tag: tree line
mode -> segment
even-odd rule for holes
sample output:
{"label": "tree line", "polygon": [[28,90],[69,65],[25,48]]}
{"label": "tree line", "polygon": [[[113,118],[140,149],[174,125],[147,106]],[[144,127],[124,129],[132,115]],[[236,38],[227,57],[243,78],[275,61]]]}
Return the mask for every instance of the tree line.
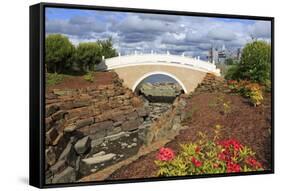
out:
{"label": "tree line", "polygon": [[71,43],[67,37],[60,34],[51,34],[46,37],[45,46],[45,59],[46,69],[48,73],[70,74],[77,71],[83,73],[95,70],[94,69],[96,64],[99,64],[102,60],[102,56],[108,58],[117,56],[117,51],[113,47],[112,39],[110,38],[106,40],[99,40],[95,42],[85,42],[79,43],[76,47]]}

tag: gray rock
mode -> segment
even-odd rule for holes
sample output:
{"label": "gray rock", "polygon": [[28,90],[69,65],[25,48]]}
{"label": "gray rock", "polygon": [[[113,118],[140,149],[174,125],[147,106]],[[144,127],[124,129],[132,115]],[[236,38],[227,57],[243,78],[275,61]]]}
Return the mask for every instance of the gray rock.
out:
{"label": "gray rock", "polygon": [[91,116],[90,118],[78,120],[76,123],[76,128],[79,128],[90,125],[91,124],[95,121],[94,120]]}
{"label": "gray rock", "polygon": [[112,159],[117,155],[112,153],[106,154],[104,153],[106,152],[100,152],[96,154],[89,158],[82,159],[80,163],[79,173],[83,175],[86,175],[90,173],[93,168],[95,168],[97,171],[98,169],[97,165],[98,166],[102,166],[100,165],[105,163],[103,162],[107,162],[112,160]]}
{"label": "gray rock", "polygon": [[75,164],[75,171],[77,171],[78,173],[79,170],[81,158],[82,157],[78,156],[76,161]]}
{"label": "gray rock", "polygon": [[113,125],[114,127],[118,127],[122,125],[123,122],[121,121],[116,121],[118,122],[114,122]]}
{"label": "gray rock", "polygon": [[52,115],[52,119],[55,121],[57,121],[65,118],[63,117],[68,113],[66,111],[60,110],[58,111]]}
{"label": "gray rock", "polygon": [[123,123],[122,128],[123,131],[129,131],[137,129],[140,124],[141,123],[137,120],[130,120],[132,121],[127,121]]}
{"label": "gray rock", "polygon": [[51,174],[56,174],[62,172],[62,170],[64,170],[67,166],[66,161],[65,160],[61,160],[59,161],[54,165],[50,168],[50,171],[53,173]]}
{"label": "gray rock", "polygon": [[70,141],[68,144],[61,154],[59,158],[59,160],[66,160],[67,164],[72,165],[70,166],[75,166],[75,162],[77,157],[76,158],[76,153]]}
{"label": "gray rock", "polygon": [[88,165],[93,165],[106,162],[111,160],[117,155],[113,153],[110,153],[108,154],[96,156],[90,158],[82,159],[82,163],[83,162]]}
{"label": "gray rock", "polygon": [[106,154],[105,151],[101,151],[97,153],[92,156],[92,157],[96,157],[101,156]]}
{"label": "gray rock", "polygon": [[137,143],[132,143],[131,146],[133,147],[137,146]]}
{"label": "gray rock", "polygon": [[64,128],[64,132],[72,132],[76,129],[76,125],[74,124],[70,124]]}
{"label": "gray rock", "polygon": [[47,117],[53,114],[60,109],[59,108],[57,105],[51,104],[53,105],[47,105],[46,108],[46,115]]}
{"label": "gray rock", "polygon": [[121,127],[114,127],[111,131],[107,131],[107,136],[113,135],[121,132],[122,131]]}
{"label": "gray rock", "polygon": [[53,147],[50,147],[46,149],[45,154],[46,159],[46,163],[51,166],[55,164],[57,157],[55,150]]}
{"label": "gray rock", "polygon": [[103,144],[104,138],[98,138],[100,139],[95,139],[91,141],[91,147],[93,148],[101,144],[102,142]]}
{"label": "gray rock", "polygon": [[121,147],[127,147],[129,145],[126,143],[121,143]]}
{"label": "gray rock", "polygon": [[47,145],[52,144],[53,144],[53,143],[56,139],[58,137],[58,133],[56,129],[54,128],[50,128],[50,129],[46,134],[46,143]]}
{"label": "gray rock", "polygon": [[89,137],[90,136],[87,136],[77,141],[74,147],[77,153],[80,154],[80,155],[85,153],[90,147],[91,141]]}
{"label": "gray rock", "polygon": [[113,141],[118,139],[126,135],[126,133],[124,132],[120,132],[120,133],[105,137],[105,140]]}
{"label": "gray rock", "polygon": [[129,120],[133,121],[137,119],[138,118],[138,114],[136,112],[132,112],[128,114],[127,114],[126,118]]}
{"label": "gray rock", "polygon": [[146,111],[146,109],[142,107],[141,108],[137,108],[136,110],[138,114],[140,117],[144,117],[148,116],[148,111]]}
{"label": "gray rock", "polygon": [[71,167],[68,167],[60,173],[54,176],[53,181],[52,179],[52,183],[71,183],[76,181],[76,174],[75,169]]}

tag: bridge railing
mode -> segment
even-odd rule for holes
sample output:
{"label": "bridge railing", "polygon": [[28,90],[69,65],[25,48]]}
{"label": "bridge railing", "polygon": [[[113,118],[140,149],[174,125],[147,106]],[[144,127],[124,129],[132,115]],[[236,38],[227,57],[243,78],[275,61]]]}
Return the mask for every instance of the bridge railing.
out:
{"label": "bridge railing", "polygon": [[105,59],[104,63],[107,68],[108,69],[112,69],[123,66],[136,65],[141,64],[158,63],[177,64],[186,66],[200,69],[208,72],[219,73],[219,70],[217,69],[215,64],[198,59],[193,58],[184,56],[173,55],[161,54],[143,54],[139,55],[133,55],[119,56],[111,58]]}

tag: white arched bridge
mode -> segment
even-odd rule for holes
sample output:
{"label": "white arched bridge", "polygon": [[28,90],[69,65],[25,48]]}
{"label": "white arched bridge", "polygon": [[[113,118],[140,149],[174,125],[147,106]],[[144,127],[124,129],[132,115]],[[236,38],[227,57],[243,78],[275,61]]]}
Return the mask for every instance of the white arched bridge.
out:
{"label": "white arched bridge", "polygon": [[118,74],[120,78],[124,80],[124,85],[125,85],[134,91],[140,82],[151,75],[160,74],[166,75],[172,78],[178,82],[182,87],[185,93],[191,93],[203,79],[207,73],[212,73],[218,76],[220,75],[220,70],[216,68],[215,64],[198,59],[183,56],[164,54],[144,54],[138,55],[134,55],[120,56],[106,59],[100,64],[95,68],[98,70],[114,70]]}

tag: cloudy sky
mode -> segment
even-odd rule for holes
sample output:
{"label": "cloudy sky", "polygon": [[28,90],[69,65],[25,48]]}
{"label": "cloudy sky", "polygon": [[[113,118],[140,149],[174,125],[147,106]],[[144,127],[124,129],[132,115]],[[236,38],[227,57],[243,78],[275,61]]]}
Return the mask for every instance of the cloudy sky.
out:
{"label": "cloudy sky", "polygon": [[240,19],[211,18],[205,17],[180,16],[151,14],[131,13],[103,11],[52,8],[46,8],[46,34],[59,33],[66,35],[76,45],[80,42],[95,41],[99,39],[104,39],[112,37],[114,43],[114,47],[123,54],[130,54],[136,51],[146,53],[153,51],[159,53],[164,53],[168,51],[172,54],[180,54],[184,53],[189,56],[199,56],[202,58],[206,57],[209,49],[213,46],[219,48],[224,45],[227,49],[232,50],[242,47],[254,37],[263,40],[270,41],[271,37],[270,21],[260,21]]}

